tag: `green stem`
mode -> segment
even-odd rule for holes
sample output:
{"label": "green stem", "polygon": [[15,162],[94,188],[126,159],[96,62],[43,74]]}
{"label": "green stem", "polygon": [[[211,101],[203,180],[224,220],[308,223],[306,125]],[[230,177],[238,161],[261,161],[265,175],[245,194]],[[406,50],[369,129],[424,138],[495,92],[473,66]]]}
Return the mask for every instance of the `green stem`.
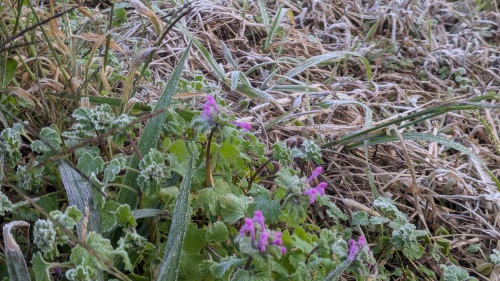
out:
{"label": "green stem", "polygon": [[210,150],[212,138],[215,131],[217,127],[217,125],[215,125],[212,129],[209,136],[207,143],[206,154],[206,172],[205,187],[209,187],[211,183],[210,180],[211,176],[210,175]]}

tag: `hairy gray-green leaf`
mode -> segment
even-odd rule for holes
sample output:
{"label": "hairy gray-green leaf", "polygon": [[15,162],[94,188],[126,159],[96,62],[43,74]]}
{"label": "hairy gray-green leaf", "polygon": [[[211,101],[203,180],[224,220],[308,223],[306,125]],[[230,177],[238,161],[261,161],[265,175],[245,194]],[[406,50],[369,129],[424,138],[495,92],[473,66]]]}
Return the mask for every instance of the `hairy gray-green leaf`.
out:
{"label": "hairy gray-green leaf", "polygon": [[188,222],[189,208],[189,203],[188,199],[190,193],[193,164],[195,153],[194,155],[194,148],[189,162],[187,171],[181,183],[180,192],[175,205],[171,227],[163,259],[157,280],[162,281],[171,280],[173,281],[177,279],[178,272],[182,250]]}
{"label": "hairy gray-green leaf", "polygon": [[21,281],[30,280],[29,271],[22,253],[17,243],[11,233],[12,229],[20,227],[29,227],[29,223],[22,221],[13,221],[3,226],[4,249],[6,261],[10,278],[11,281]]}

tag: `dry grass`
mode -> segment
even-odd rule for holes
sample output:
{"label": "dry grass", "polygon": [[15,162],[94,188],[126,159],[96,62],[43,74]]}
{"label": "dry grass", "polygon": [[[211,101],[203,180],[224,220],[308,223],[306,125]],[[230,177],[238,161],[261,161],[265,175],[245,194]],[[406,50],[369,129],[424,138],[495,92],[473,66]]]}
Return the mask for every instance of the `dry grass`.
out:
{"label": "dry grass", "polygon": [[[331,1],[305,1],[294,4],[284,0],[266,1],[271,20],[281,6],[289,8],[293,15],[284,17],[277,37],[267,51],[263,49],[269,26],[256,20],[262,15],[256,2],[251,1],[244,11],[244,1],[196,1],[191,5],[195,8],[174,27],[157,50],[150,65],[150,79],[141,81],[136,98],[148,102],[158,97],[162,86],[154,81],[166,81],[190,40],[189,34],[201,41],[227,74],[234,70],[224,57],[220,41],[227,46],[240,71],[245,72],[257,64],[270,63],[247,75],[253,87],[259,88],[268,75],[277,67],[277,74],[282,75],[308,58],[335,51],[355,51],[370,61],[372,81],[360,60],[352,57],[310,68],[293,78],[317,90],[309,93],[268,90],[277,103],[252,100],[248,108],[239,104],[246,96],[231,90],[219,80],[197,49],[192,47],[186,68],[187,72],[201,71],[210,81],[224,89],[217,94],[224,97],[234,111],[257,127],[255,134],[271,147],[272,143],[283,140],[291,146],[299,145],[303,137],[325,143],[365,127],[365,109],[352,105],[323,108],[316,105],[323,100],[349,100],[363,103],[373,110],[374,125],[450,101],[464,101],[472,97],[500,91],[500,14],[495,1]],[[474,254],[467,251],[468,245],[480,243],[483,254],[500,248],[499,192],[481,165],[457,151],[432,142],[406,140],[368,147],[368,161],[362,148],[350,150],[343,146],[326,147],[323,152],[327,172],[322,180],[329,181],[329,197],[346,213],[361,210],[371,211],[373,196],[365,169],[367,165],[373,174],[375,186],[381,195],[392,198],[419,229],[427,229],[433,235],[442,225],[451,231],[451,255],[444,260],[453,259],[481,280],[495,280],[496,271],[485,277],[476,270],[475,261],[485,259],[480,252]],[[98,74],[105,86],[83,82],[85,63],[65,61],[67,76],[57,65],[47,47],[36,45],[37,58],[30,56],[28,47],[18,52],[38,79],[34,80],[26,70],[18,72],[21,84],[11,90],[43,108],[53,108],[60,105],[44,93],[65,90],[76,94],[86,92],[94,96],[102,86],[118,97],[123,89],[123,80],[105,81],[115,71],[125,76],[134,57],[155,43],[157,33],[150,20],[126,4],[129,23],[112,31],[113,53],[122,63],[119,68],[115,65]],[[494,109],[446,113],[420,123],[404,130],[440,135],[449,138],[473,150],[486,164],[496,177],[500,177],[500,110]],[[80,35],[75,37],[75,46],[67,46],[58,41],[54,42],[57,52],[65,54],[63,61],[78,57],[78,44],[105,44],[104,37],[91,39],[82,37],[85,33],[104,34],[96,27],[107,20],[109,8],[102,4],[88,3],[86,9],[93,17],[84,17],[76,27]],[[435,260],[424,256],[419,262],[406,264],[416,272],[420,262],[440,275],[441,271]],[[151,2],[157,16],[161,17],[177,5],[164,2]],[[43,27],[53,39],[64,34],[47,25]],[[271,127],[266,126],[286,112],[290,114]],[[38,30],[28,37],[43,41],[42,34]],[[366,37],[371,27],[378,22],[378,27],[370,37]],[[395,262],[380,256],[379,264]],[[41,19],[51,15],[39,9]],[[50,109],[48,115],[58,118],[56,111]]]}

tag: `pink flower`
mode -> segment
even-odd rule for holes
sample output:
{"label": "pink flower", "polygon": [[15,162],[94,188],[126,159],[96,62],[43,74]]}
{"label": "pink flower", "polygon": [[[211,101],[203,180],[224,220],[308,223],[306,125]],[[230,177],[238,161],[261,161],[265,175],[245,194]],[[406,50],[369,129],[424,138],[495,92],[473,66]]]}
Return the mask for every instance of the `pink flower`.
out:
{"label": "pink flower", "polygon": [[325,195],[325,189],[327,185],[327,183],[326,182],[322,182],[315,187],[315,188],[320,195],[323,196]]}
{"label": "pink flower", "polygon": [[205,98],[207,99],[205,103],[203,104],[203,108],[202,117],[207,118],[210,123],[214,122],[213,121],[213,115],[216,111],[217,113],[217,107],[214,96],[209,95]]}
{"label": "pink flower", "polygon": [[268,238],[269,236],[267,232],[265,231],[264,230],[261,234],[259,241],[258,247],[259,251],[264,252],[268,243]]}
{"label": "pink flower", "polygon": [[265,227],[264,222],[265,219],[262,212],[259,210],[255,211],[254,212],[254,216],[253,220],[259,224],[261,228],[261,231],[265,231]]}
{"label": "pink flower", "polygon": [[286,254],[287,250],[286,247],[282,246],[281,247],[281,251],[283,255]]}
{"label": "pink flower", "polygon": [[277,232],[276,234],[275,232],[275,240],[271,242],[271,244],[281,246],[283,243],[282,238],[281,240],[282,234],[281,232]]}
{"label": "pink flower", "polygon": [[323,169],[322,166],[319,166],[315,168],[315,169],[311,175],[308,179],[309,183],[310,182],[318,177],[321,173]]}
{"label": "pink flower", "polygon": [[303,192],[303,195],[306,195],[310,197],[309,202],[311,204],[313,204],[315,201],[316,195],[318,192],[317,190],[313,188],[310,188]]}
{"label": "pink flower", "polygon": [[359,250],[358,245],[358,243],[354,240],[351,239],[349,242],[349,253],[347,259],[351,261],[354,261],[354,259]]}
{"label": "pink flower", "polygon": [[351,239],[350,240],[348,244],[349,244],[349,252],[347,258],[348,260],[353,261],[354,261],[356,255],[366,244],[366,238],[363,236],[359,236],[357,243],[355,240]]}
{"label": "pink flower", "polygon": [[252,128],[253,127],[249,124],[245,122],[241,122],[233,121],[235,122],[231,122],[235,125],[240,127],[244,130],[246,131],[250,131]]}
{"label": "pink flower", "polygon": [[252,244],[255,240],[255,233],[254,224],[253,220],[249,218],[245,218],[245,222],[244,224],[239,231],[241,236],[245,236],[245,235],[247,232],[251,234],[250,235],[252,239]]}

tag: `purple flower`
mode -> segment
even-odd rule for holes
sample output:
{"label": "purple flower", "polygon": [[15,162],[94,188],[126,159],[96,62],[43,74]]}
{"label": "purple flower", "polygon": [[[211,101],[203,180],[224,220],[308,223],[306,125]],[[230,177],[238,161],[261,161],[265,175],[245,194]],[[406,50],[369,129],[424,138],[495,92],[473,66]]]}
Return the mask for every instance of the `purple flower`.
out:
{"label": "purple flower", "polygon": [[317,190],[313,188],[310,188],[303,192],[303,195],[306,195],[310,197],[309,202],[311,204],[313,204],[315,201],[316,195],[318,192]]}
{"label": "purple flower", "polygon": [[318,177],[321,173],[323,169],[322,166],[319,166],[315,168],[315,169],[311,175],[308,179],[309,183],[310,182]]}
{"label": "purple flower", "polygon": [[255,240],[255,233],[254,224],[253,220],[249,218],[245,218],[245,222],[243,226],[242,226],[240,230],[240,235],[244,237],[247,232],[251,234],[250,235],[252,239],[252,244]]}
{"label": "purple flower", "polygon": [[242,129],[246,131],[250,131],[252,129],[251,125],[245,122],[239,122],[235,121],[231,123],[233,123],[233,124],[242,128]]}
{"label": "purple flower", "polygon": [[265,227],[264,222],[265,219],[262,212],[259,210],[255,211],[254,212],[254,216],[253,220],[259,224],[261,228],[261,231],[265,231]]}
{"label": "purple flower", "polygon": [[217,111],[217,106],[215,100],[215,98],[213,96],[209,95],[206,98],[207,100],[205,104],[206,104],[214,108],[215,111]]}
{"label": "purple flower", "polygon": [[214,122],[213,121],[213,115],[216,111],[217,113],[217,106],[214,97],[210,95],[209,95],[205,98],[207,99],[205,103],[203,104],[203,108],[202,117],[207,118],[210,123]]}
{"label": "purple flower", "polygon": [[361,249],[366,245],[366,239],[364,236],[360,236],[357,241],[350,239],[349,243],[349,253],[347,257],[348,260],[353,261],[354,261],[356,255],[359,251]]}
{"label": "purple flower", "polygon": [[277,232],[276,234],[275,232],[275,240],[271,242],[272,245],[276,245],[281,246],[283,243],[282,238],[281,240],[282,234],[281,232]]}
{"label": "purple flower", "polygon": [[281,251],[283,255],[286,254],[287,250],[286,247],[282,246],[281,247]]}
{"label": "purple flower", "polygon": [[354,240],[351,239],[349,242],[349,253],[347,259],[351,261],[354,261],[354,259],[359,250],[358,245],[358,243]]}
{"label": "purple flower", "polygon": [[268,238],[269,236],[267,232],[265,231],[263,231],[260,236],[258,247],[259,251],[264,252],[268,243]]}
{"label": "purple flower", "polygon": [[316,186],[315,189],[321,196],[324,196],[325,194],[325,189],[327,185],[327,183],[326,182],[322,182]]}

